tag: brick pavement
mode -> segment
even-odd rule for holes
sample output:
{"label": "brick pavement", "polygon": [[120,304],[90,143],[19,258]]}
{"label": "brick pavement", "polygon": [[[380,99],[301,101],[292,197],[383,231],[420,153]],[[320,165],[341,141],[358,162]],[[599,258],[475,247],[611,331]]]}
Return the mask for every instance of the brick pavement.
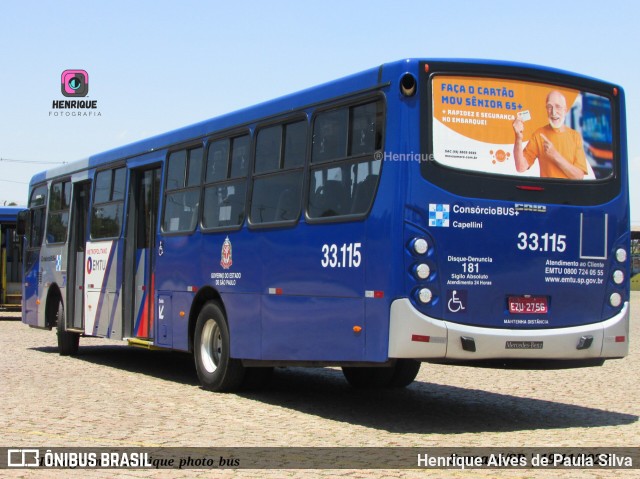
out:
{"label": "brick pavement", "polygon": [[[58,356],[54,332],[33,330],[0,312],[0,367],[2,382],[0,392],[1,445],[12,447],[115,446],[125,447],[162,446],[236,447],[241,446],[413,446],[528,446],[547,447],[640,446],[638,373],[640,368],[637,339],[640,335],[640,292],[632,295],[631,355],[622,360],[608,361],[600,368],[541,371],[500,370],[424,364],[416,382],[405,390],[372,392],[350,389],[338,369],[277,369],[273,382],[264,391],[238,394],[216,394],[199,389],[191,357],[184,354],[133,349],[118,342],[83,337],[78,358]],[[12,477],[256,477],[390,477],[550,477],[554,471],[507,470],[439,471],[414,470],[366,471],[329,470],[319,471],[186,470],[54,471],[23,470],[1,472]],[[613,471],[559,471],[557,477],[613,477]],[[615,477],[636,477],[635,471],[618,471]]]}

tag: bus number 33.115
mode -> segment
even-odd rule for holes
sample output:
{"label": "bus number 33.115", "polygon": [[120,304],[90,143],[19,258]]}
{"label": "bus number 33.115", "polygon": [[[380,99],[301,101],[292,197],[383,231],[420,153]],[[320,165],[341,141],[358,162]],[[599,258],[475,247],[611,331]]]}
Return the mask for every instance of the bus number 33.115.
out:
{"label": "bus number 33.115", "polygon": [[324,268],[358,268],[361,264],[362,257],[360,250],[362,244],[358,242],[356,243],[345,243],[341,245],[331,244],[324,244],[322,247],[322,255],[321,266]]}

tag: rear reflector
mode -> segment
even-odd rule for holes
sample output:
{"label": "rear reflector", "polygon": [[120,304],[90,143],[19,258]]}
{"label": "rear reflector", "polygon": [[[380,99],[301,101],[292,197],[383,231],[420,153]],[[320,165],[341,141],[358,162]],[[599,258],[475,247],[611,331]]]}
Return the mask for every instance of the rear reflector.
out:
{"label": "rear reflector", "polygon": [[417,342],[430,342],[430,336],[420,335],[415,334],[413,335],[412,336],[412,341]]}
{"label": "rear reflector", "polygon": [[365,297],[368,298],[372,298],[379,299],[384,297],[384,292],[382,291],[373,291],[367,290],[369,291],[365,291]]}

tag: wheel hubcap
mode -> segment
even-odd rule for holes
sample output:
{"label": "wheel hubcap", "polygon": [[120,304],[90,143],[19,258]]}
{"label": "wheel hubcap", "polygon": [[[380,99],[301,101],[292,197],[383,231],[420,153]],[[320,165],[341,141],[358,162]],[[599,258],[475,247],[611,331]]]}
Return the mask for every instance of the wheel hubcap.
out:
{"label": "wheel hubcap", "polygon": [[203,366],[207,372],[214,373],[218,367],[222,353],[222,342],[221,331],[217,324],[213,319],[208,319],[205,324],[202,331],[200,350]]}

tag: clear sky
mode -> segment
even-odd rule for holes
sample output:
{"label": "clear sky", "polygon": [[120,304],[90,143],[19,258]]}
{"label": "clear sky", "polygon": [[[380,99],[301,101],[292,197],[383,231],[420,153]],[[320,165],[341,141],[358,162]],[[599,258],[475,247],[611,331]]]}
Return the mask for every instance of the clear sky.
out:
{"label": "clear sky", "polygon": [[[638,23],[640,8],[635,0],[523,1],[424,0],[395,2],[374,0],[277,1],[117,0],[101,1],[0,1],[0,206],[6,201],[26,202],[29,177],[55,163],[77,160],[99,152],[395,60],[411,57],[486,58],[541,64],[574,71],[620,84],[626,90],[628,141],[632,183],[632,221],[640,225],[640,138],[640,30]],[[101,117],[73,118],[49,117],[52,99],[60,99],[60,74],[67,69],[84,69],[90,73],[89,99],[97,101]]]}

